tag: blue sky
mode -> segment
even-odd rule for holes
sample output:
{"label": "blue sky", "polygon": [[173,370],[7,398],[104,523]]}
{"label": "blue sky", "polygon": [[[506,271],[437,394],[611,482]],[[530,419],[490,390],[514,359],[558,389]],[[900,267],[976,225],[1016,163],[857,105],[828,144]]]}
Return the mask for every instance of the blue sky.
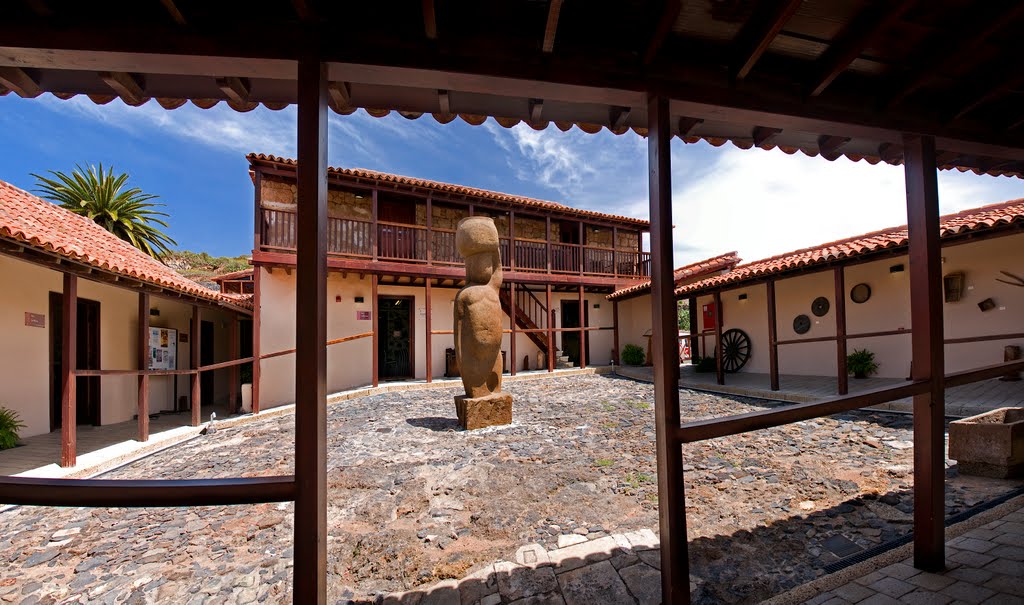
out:
{"label": "blue sky", "polygon": [[[223,105],[205,111],[190,105],[169,112],[153,102],[135,109],[117,100],[99,107],[83,96],[65,102],[48,95],[28,101],[9,95],[0,99],[0,178],[31,191],[36,185],[30,174],[101,162],[130,174],[133,185],[160,196],[171,216],[169,232],[182,248],[222,255],[248,254],[251,250],[253,190],[244,155],[251,151],[294,157],[295,108],[237,113]],[[735,249],[746,261],[905,222],[902,168],[785,155],[779,151],[740,150],[728,144],[718,149],[704,143],[689,145],[673,141],[675,264],[683,264]],[[552,126],[541,132],[522,125],[507,130],[490,119],[484,126],[471,126],[458,119],[442,126],[428,116],[411,121],[394,114],[379,120],[359,111],[349,116],[331,115],[329,159],[332,166],[360,167],[526,195],[599,211],[647,218],[646,140],[636,135],[586,134],[576,129],[563,133]],[[945,172],[940,174],[940,197],[943,213],[1024,196],[1024,181]]]}

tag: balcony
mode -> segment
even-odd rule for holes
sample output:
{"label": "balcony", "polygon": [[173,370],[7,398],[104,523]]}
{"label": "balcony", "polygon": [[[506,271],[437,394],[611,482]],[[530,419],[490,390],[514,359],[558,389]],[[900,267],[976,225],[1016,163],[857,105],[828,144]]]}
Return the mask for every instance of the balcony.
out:
{"label": "balcony", "polygon": [[[342,218],[328,218],[328,252],[330,256],[371,260],[383,260],[435,266],[461,266],[462,261],[455,248],[455,230],[429,227],[425,226]],[[500,237],[500,250],[504,270],[523,272],[594,276],[617,278],[647,278],[650,273],[650,252],[529,239]],[[262,208],[260,250],[295,252],[296,216],[295,212]]]}

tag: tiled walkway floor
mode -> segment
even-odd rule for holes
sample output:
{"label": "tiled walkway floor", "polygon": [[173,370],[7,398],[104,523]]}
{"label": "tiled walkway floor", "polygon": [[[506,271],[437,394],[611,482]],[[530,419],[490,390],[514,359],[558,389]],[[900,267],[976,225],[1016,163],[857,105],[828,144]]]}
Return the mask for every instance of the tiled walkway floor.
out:
{"label": "tiled walkway floor", "polygon": [[[770,378],[768,374],[742,372],[725,375],[725,385],[717,385],[715,373],[697,373],[692,365],[683,365],[681,369],[680,385],[684,387],[721,393],[795,402],[813,401],[837,396],[835,377],[790,375],[780,375],[780,391],[770,391]],[[999,407],[1024,406],[1024,381],[1008,382],[995,379],[947,389],[946,394],[946,414],[953,416],[969,416]],[[872,389],[903,384],[904,380],[897,378],[879,378],[855,379],[850,378],[849,383],[850,394]],[[637,367],[621,366],[616,371],[621,375],[648,381],[653,380],[653,369],[649,367]],[[877,406],[882,409],[892,409],[900,411],[912,411],[910,398]]]}

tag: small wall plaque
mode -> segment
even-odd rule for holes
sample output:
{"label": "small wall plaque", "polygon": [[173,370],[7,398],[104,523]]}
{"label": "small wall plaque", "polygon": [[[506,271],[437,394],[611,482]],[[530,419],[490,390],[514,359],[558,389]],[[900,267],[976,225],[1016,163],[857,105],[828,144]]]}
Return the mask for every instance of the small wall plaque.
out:
{"label": "small wall plaque", "polygon": [[184,333],[180,333],[179,336],[178,342],[181,343],[188,343],[189,341],[189,335]]}
{"label": "small wall plaque", "polygon": [[30,327],[34,327],[45,328],[46,323],[44,314],[25,312],[25,325]]}
{"label": "small wall plaque", "polygon": [[356,311],[356,319],[360,321],[367,321],[371,320],[371,311]]}

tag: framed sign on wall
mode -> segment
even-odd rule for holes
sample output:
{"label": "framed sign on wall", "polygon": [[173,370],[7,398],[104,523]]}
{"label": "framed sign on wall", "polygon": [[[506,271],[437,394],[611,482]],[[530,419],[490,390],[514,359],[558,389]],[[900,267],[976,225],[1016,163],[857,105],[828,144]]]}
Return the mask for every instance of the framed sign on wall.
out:
{"label": "framed sign on wall", "polygon": [[177,370],[177,354],[178,334],[176,329],[151,327],[149,342],[149,370]]}

